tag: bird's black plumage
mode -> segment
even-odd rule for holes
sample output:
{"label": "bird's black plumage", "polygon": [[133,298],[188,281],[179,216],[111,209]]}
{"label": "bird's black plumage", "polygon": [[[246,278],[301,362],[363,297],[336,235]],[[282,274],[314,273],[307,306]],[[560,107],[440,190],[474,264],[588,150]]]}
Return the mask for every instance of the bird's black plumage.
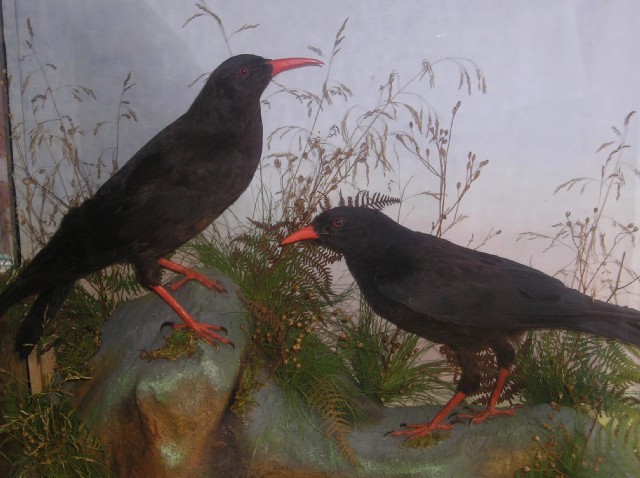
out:
{"label": "bird's black plumage", "polygon": [[298,58],[271,60],[247,54],[229,58],[213,72],[187,112],[161,131],[147,143],[91,197],[78,206],[69,210],[51,239],[0,296],[0,315],[16,302],[30,295],[40,294],[21,326],[16,345],[21,356],[25,358],[42,334],[44,318],[53,316],[68,294],[75,280],[115,263],[128,262],[133,263],[140,283],[160,293],[161,266],[158,261],[204,229],[237,199],[250,183],[260,161],[262,146],[262,128],[260,96],[274,75],[287,69],[322,63],[316,60]]}
{"label": "bird's black plumage", "polygon": [[498,256],[469,249],[440,238],[405,228],[377,210],[353,207],[339,207],[324,212],[314,219],[311,225],[287,237],[283,244],[309,239],[343,254],[348,267],[367,301],[376,313],[403,329],[435,342],[448,345],[457,353],[462,369],[458,392],[464,395],[476,392],[480,384],[480,375],[475,354],[483,348],[492,347],[500,369],[508,371],[515,357],[514,341],[527,329],[553,328],[579,331],[640,345],[640,311],[599,301],[563,285],[560,281],[532,268]]}

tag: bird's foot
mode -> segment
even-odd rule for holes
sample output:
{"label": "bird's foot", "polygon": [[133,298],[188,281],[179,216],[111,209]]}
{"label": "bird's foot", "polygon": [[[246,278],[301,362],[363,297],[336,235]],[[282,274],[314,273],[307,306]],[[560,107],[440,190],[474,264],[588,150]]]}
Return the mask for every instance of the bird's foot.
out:
{"label": "bird's foot", "polygon": [[170,285],[169,287],[172,291],[176,291],[186,283],[191,280],[197,281],[204,285],[208,289],[221,293],[228,294],[223,284],[219,281],[209,278],[202,274],[167,259],[162,258],[158,260],[158,264],[162,267],[182,275],[184,276],[182,279]]}
{"label": "bird's foot", "polygon": [[172,326],[174,330],[189,328],[197,335],[208,342],[211,345],[218,348],[220,343],[229,345],[235,349],[235,346],[233,342],[227,338],[220,335],[215,332],[224,332],[225,336],[228,330],[224,327],[211,324],[205,324],[194,320],[188,323],[176,324]]}
{"label": "bird's foot", "polygon": [[173,291],[177,291],[181,287],[187,282],[191,280],[195,280],[200,283],[204,285],[207,289],[212,290],[219,293],[223,293],[227,294],[227,290],[221,282],[207,277],[197,272],[187,269],[188,272],[184,274],[184,277],[178,281],[168,286]]}
{"label": "bird's foot", "polygon": [[458,391],[449,401],[433,418],[428,424],[403,424],[400,426],[409,430],[399,430],[387,433],[396,436],[408,436],[407,440],[411,440],[430,435],[432,432],[440,430],[452,430],[454,425],[447,423],[443,423],[458,404],[465,398],[466,394],[462,392]]}
{"label": "bird's foot", "polygon": [[408,440],[415,439],[421,437],[427,436],[434,431],[441,430],[452,430],[455,425],[439,423],[435,421],[425,424],[401,424],[400,426],[408,430],[398,430],[387,433],[393,436],[406,436]]}
{"label": "bird's foot", "polygon": [[490,406],[485,409],[479,412],[475,413],[461,414],[463,413],[457,414],[457,417],[463,419],[471,419],[471,423],[477,424],[483,422],[488,419],[492,418],[499,415],[507,415],[511,416],[515,414],[516,409],[514,408],[500,409]]}
{"label": "bird's foot", "polygon": [[174,310],[183,321],[183,324],[178,324],[173,326],[174,329],[190,328],[195,333],[213,346],[218,347],[219,343],[228,344],[235,348],[232,341],[216,333],[221,331],[226,334],[227,330],[223,327],[215,325],[201,323],[195,320],[167,291],[163,286],[158,285],[149,287],[158,295]]}

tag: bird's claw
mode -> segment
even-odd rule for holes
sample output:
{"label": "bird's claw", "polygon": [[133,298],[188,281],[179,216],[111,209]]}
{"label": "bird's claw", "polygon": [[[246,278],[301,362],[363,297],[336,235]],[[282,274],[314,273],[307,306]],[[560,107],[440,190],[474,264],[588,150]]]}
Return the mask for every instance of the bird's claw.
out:
{"label": "bird's claw", "polygon": [[478,424],[499,415],[507,415],[511,416],[515,414],[516,408],[501,409],[497,409],[493,407],[488,407],[480,412],[474,413],[463,413],[457,414],[457,417],[461,419],[470,419],[471,423]]}
{"label": "bird's claw", "polygon": [[189,271],[191,272],[186,274],[183,278],[169,286],[170,289],[175,292],[186,283],[191,280],[195,280],[205,286],[207,289],[212,290],[218,293],[222,293],[228,296],[228,293],[222,282],[209,278],[205,276],[194,271]]}
{"label": "bird's claw", "polygon": [[158,259],[158,264],[162,267],[166,269],[182,275],[182,279],[168,286],[170,290],[175,292],[187,282],[191,280],[196,280],[210,290],[213,290],[219,293],[225,293],[228,297],[228,293],[221,282],[210,278],[202,274],[191,269],[164,258]]}

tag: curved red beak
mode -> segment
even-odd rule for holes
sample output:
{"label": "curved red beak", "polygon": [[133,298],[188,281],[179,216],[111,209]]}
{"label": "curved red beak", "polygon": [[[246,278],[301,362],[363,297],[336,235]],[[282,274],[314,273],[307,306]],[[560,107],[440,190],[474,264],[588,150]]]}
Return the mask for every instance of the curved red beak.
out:
{"label": "curved red beak", "polygon": [[303,240],[318,239],[319,236],[314,229],[313,226],[308,226],[291,234],[281,241],[280,245],[282,246]]}
{"label": "curved red beak", "polygon": [[322,61],[314,59],[306,58],[286,58],[282,59],[269,60],[267,63],[272,64],[272,78],[278,74],[284,71],[288,70],[302,67],[307,66],[320,66],[324,64]]}

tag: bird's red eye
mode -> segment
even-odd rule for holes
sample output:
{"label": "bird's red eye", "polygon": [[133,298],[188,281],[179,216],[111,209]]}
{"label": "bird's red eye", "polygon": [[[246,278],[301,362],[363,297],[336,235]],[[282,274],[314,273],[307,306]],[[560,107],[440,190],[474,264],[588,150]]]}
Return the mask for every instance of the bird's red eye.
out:
{"label": "bird's red eye", "polygon": [[333,227],[337,229],[341,228],[342,227],[344,223],[344,219],[340,217],[336,217],[338,218],[333,219],[332,224]]}
{"label": "bird's red eye", "polygon": [[240,75],[244,76],[248,76],[250,73],[250,72],[249,68],[245,67],[241,67],[239,71]]}

